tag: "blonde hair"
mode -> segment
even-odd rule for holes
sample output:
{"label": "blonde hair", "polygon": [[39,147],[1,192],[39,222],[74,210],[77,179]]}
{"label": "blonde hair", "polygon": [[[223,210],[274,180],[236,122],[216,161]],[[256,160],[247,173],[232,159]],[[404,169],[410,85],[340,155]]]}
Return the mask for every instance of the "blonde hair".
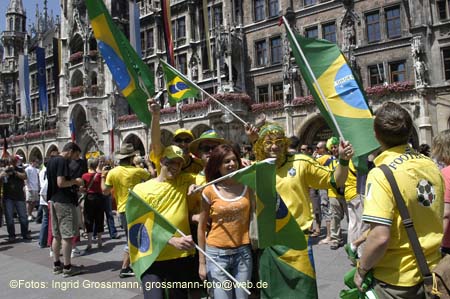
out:
{"label": "blonde hair", "polygon": [[432,143],[432,150],[431,154],[436,160],[444,162],[446,165],[450,165],[450,130],[444,130],[434,137]]}

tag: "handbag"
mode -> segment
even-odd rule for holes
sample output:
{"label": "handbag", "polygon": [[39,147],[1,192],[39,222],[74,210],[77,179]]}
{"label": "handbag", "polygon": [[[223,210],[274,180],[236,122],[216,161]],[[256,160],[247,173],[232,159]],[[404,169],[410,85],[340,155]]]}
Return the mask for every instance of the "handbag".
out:
{"label": "handbag", "polygon": [[82,193],[78,200],[78,204],[82,203],[88,196],[88,192],[89,190],[92,186],[98,173],[96,172],[92,177],[89,182],[87,186],[86,191]]}
{"label": "handbag", "polygon": [[423,278],[423,282],[427,299],[450,299],[450,255],[444,256],[431,273],[427,263],[411,218],[392,172],[387,165],[382,164],[380,167],[387,179],[390,185],[404,226],[406,231],[418,265]]}

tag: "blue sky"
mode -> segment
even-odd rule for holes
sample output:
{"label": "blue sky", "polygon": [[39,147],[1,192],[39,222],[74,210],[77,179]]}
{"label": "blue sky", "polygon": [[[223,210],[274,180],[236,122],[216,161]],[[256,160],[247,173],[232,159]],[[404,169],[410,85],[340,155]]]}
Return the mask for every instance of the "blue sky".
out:
{"label": "blue sky", "polygon": [[[30,24],[35,23],[36,3],[39,7],[39,11],[43,12],[43,0],[21,0],[27,15],[27,31]],[[6,20],[5,14],[9,4],[10,0],[0,0],[0,32],[5,30]],[[50,15],[53,9],[53,16],[60,15],[60,0],[47,0],[48,14]]]}

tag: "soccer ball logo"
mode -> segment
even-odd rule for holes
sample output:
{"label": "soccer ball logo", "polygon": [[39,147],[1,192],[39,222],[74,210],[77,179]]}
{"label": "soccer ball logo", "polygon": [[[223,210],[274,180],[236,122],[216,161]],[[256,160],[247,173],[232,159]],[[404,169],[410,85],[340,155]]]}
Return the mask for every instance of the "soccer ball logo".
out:
{"label": "soccer ball logo", "polygon": [[428,181],[424,179],[421,179],[416,187],[418,198],[419,203],[424,206],[427,207],[431,206],[436,197],[434,188],[432,184]]}

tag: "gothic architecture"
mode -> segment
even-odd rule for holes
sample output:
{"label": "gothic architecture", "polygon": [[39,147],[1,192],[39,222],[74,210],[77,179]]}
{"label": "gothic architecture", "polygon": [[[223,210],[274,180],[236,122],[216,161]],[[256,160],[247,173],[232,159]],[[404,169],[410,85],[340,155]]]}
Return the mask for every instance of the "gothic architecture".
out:
{"label": "gothic architecture", "polygon": [[[414,117],[414,131],[410,141],[416,146],[421,143],[429,143],[437,132],[450,128],[450,7],[448,0],[389,0],[383,1],[351,0],[171,0],[171,18],[176,67],[209,93],[215,96],[246,121],[253,122],[263,113],[267,119],[276,121],[284,125],[288,134],[300,137],[304,143],[313,144],[328,137],[332,134],[311,98],[293,58],[284,28],[278,25],[280,16],[284,15],[298,32],[308,37],[326,39],[338,44],[361,81],[373,111],[384,101],[392,100],[401,103]],[[6,29],[1,34],[3,57],[0,69],[0,131],[7,135],[8,151],[25,156],[26,160],[45,157],[52,149],[59,149],[74,136],[84,152],[99,150],[109,155],[123,142],[131,142],[145,154],[151,142],[148,128],[138,121],[123,97],[118,91],[99,51],[90,26],[84,1],[72,0],[60,1],[61,11],[55,12],[56,18],[48,14],[45,0],[43,12],[37,11],[35,24],[27,27],[26,16],[21,0],[10,0],[6,13]],[[235,119],[229,118],[218,106],[203,96],[172,107],[163,104],[161,122],[163,142],[168,142],[173,131],[179,127],[189,128],[197,135],[210,128],[214,128],[227,138],[235,142],[246,142],[242,124]],[[162,28],[160,0],[141,0],[137,3],[140,13],[140,34],[142,58],[154,74],[156,90],[165,90],[160,60],[165,58],[166,53]],[[20,90],[18,83],[18,55],[28,53],[30,62],[31,116],[22,115]],[[49,108],[47,113],[39,112],[36,56],[35,51],[38,46],[46,49],[46,71]],[[105,0],[115,23],[129,37],[129,1]]]}

